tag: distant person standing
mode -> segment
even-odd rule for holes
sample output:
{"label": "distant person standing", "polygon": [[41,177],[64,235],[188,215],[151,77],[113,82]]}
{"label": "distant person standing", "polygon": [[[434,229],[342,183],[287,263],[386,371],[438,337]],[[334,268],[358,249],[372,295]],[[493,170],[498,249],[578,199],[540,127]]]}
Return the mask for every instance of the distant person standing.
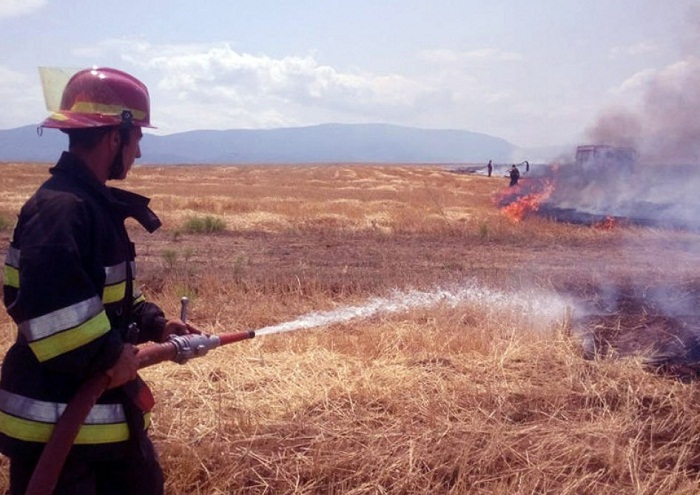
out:
{"label": "distant person standing", "polygon": [[492,175],[493,169],[492,160],[489,160],[487,166],[487,171],[488,177],[491,177]]}
{"label": "distant person standing", "polygon": [[509,187],[513,187],[517,185],[520,177],[520,173],[518,169],[515,164],[513,164],[509,173],[510,180]]}

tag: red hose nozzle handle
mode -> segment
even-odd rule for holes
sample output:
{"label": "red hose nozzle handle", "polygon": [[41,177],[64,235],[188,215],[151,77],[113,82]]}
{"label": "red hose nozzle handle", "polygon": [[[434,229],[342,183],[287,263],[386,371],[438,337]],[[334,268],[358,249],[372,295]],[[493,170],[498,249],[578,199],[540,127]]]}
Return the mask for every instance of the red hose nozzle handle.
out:
{"label": "red hose nozzle handle", "polygon": [[222,334],[218,336],[221,342],[221,345],[225,345],[237,342],[248,339],[251,339],[255,337],[255,331],[251,330],[247,330],[245,331]]}

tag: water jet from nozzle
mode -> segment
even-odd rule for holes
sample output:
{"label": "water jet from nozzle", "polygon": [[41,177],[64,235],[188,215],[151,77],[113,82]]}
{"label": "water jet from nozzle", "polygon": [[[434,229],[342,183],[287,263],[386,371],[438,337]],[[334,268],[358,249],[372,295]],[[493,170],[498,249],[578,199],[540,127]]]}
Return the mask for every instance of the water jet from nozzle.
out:
{"label": "water jet from nozzle", "polygon": [[291,321],[265,327],[253,332],[258,336],[288,332],[347,322],[359,318],[366,318],[379,314],[387,314],[407,311],[411,309],[424,308],[442,304],[452,307],[464,302],[469,302],[503,310],[504,306],[517,308],[518,312],[530,312],[553,320],[565,313],[568,303],[552,295],[545,297],[541,295],[533,298],[522,294],[507,294],[482,287],[472,281],[464,285],[451,290],[445,289],[437,289],[431,292],[414,290],[410,291],[394,291],[390,296],[383,298],[373,298],[362,305],[342,307],[334,310],[309,313]]}

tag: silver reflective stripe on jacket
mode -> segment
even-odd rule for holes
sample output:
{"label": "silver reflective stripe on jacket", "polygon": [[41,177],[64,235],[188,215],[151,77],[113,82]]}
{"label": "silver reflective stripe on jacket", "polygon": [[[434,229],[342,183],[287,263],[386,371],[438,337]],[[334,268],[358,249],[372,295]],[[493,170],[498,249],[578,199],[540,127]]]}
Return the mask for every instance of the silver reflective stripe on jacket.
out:
{"label": "silver reflective stripe on jacket", "polygon": [[15,268],[19,268],[20,258],[20,250],[10,246],[8,249],[5,260],[5,264],[9,265]]}
{"label": "silver reflective stripe on jacket", "polygon": [[[0,390],[0,410],[10,415],[29,420],[45,423],[55,424],[58,420],[66,407],[66,404],[49,402],[33,399],[9,392],[4,390]],[[121,404],[95,404],[83,423],[88,424],[111,424],[125,422],[126,418],[123,408]]]}
{"label": "silver reflective stripe on jacket", "polygon": [[32,342],[80,325],[88,321],[98,315],[103,309],[103,304],[99,297],[95,296],[94,297],[44,315],[24,321],[18,325],[19,330],[28,341]]}
{"label": "silver reflective stripe on jacket", "polygon": [[105,285],[112,285],[126,281],[126,262],[123,262],[116,265],[105,267]]}

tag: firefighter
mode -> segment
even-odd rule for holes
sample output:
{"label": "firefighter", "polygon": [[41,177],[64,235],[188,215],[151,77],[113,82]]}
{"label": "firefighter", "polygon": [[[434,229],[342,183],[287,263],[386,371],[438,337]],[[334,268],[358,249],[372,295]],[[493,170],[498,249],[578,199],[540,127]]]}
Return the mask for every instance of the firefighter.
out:
{"label": "firefighter", "polygon": [[7,311],[18,326],[17,339],[5,355],[0,378],[0,451],[10,458],[10,494],[24,493],[37,461],[63,409],[86,379],[104,372],[109,378],[109,385],[90,412],[72,448],[58,482],[56,493],[75,494],[117,493],[163,494],[163,475],[153,446],[147,435],[153,398],[147,386],[137,374],[136,344],[167,339],[172,334],[200,333],[197,329],[177,319],[167,320],[159,307],[146,301],[137,284],[135,252],[123,223],[131,216],[151,233],[161,226],[146,197],[105,185],[109,179],[124,180],[135,159],[141,156],[139,143],[143,127],[150,127],[150,102],[147,86],[125,72],[108,68],[95,68],[78,71],[66,84],[59,107],[40,126],[59,129],[68,135],[68,150],[62,154],[47,179],[21,209],[7,252],[4,271],[4,301]]}
{"label": "firefighter", "polygon": [[510,180],[509,187],[513,187],[517,185],[520,178],[520,174],[519,170],[515,164],[513,164],[509,173]]}

